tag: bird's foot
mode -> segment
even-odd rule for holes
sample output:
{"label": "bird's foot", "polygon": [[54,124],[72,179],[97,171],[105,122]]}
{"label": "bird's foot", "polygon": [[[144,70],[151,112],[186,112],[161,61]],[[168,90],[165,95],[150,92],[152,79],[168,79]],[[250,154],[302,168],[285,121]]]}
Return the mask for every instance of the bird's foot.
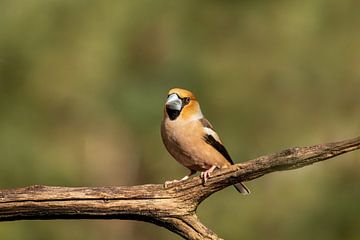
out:
{"label": "bird's foot", "polygon": [[217,167],[218,166],[214,165],[212,167],[205,171],[201,172],[200,176],[203,180],[204,185],[205,184],[207,180],[211,175],[211,174]]}
{"label": "bird's foot", "polygon": [[168,185],[172,185],[172,184],[187,180],[187,179],[191,178],[189,177],[196,173],[196,171],[194,170],[190,170],[190,173],[182,178],[182,179],[179,180],[165,181],[164,186],[166,188],[170,186]]}

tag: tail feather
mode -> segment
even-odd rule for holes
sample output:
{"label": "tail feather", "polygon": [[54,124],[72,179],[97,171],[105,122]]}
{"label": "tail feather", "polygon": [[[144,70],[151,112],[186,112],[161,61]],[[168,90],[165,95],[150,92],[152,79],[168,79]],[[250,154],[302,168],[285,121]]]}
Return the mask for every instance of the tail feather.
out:
{"label": "tail feather", "polygon": [[235,187],[237,191],[244,195],[246,195],[250,194],[250,190],[241,182],[234,185],[234,187]]}

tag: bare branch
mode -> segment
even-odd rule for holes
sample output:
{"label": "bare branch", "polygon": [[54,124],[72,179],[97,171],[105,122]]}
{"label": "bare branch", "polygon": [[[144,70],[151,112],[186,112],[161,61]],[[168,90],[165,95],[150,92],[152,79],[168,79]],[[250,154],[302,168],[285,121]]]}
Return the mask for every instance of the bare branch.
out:
{"label": "bare branch", "polygon": [[200,177],[195,177],[186,181],[174,184],[166,189],[161,185],[152,184],[126,187],[64,187],[36,186],[14,189],[0,190],[0,221],[6,221],[40,219],[46,220],[55,219],[128,219],[151,222],[164,227],[180,235],[186,239],[220,239],[217,235],[202,224],[196,216],[196,209],[201,202],[212,194],[228,186],[241,181],[248,181],[272,172],[295,169],[334,157],[341,154],[360,149],[360,137],[352,139],[333,143],[322,144],[306,147],[295,147],[274,154],[266,155],[244,163],[235,165],[215,172],[204,186]]}

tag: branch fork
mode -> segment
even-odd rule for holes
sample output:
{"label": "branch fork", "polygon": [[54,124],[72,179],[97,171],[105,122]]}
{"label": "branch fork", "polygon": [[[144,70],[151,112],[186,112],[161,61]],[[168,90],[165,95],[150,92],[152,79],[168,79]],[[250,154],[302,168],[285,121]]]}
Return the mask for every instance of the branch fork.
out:
{"label": "branch fork", "polygon": [[360,137],[347,140],[324,144],[320,144],[308,147],[298,147],[287,149],[278,153],[267,155],[239,164],[233,165],[226,169],[214,171],[204,185],[200,176],[171,184],[166,188],[159,184],[152,184],[124,187],[59,187],[38,185],[21,188],[0,190],[0,221],[30,220],[37,219],[47,220],[56,219],[129,219],[150,222],[166,228],[180,235],[186,239],[220,239],[216,234],[201,223],[196,214],[196,209],[201,202],[214,193],[236,183],[255,179],[271,172],[289,170],[299,168],[343,154],[360,148]]}

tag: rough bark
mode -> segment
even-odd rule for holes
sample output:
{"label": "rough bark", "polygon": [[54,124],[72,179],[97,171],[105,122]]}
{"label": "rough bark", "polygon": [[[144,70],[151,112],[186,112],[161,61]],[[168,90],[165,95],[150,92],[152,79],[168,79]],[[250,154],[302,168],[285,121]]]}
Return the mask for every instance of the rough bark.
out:
{"label": "rough bark", "polygon": [[201,223],[196,216],[196,209],[201,202],[212,194],[228,186],[241,181],[248,181],[272,172],[299,168],[343,154],[360,148],[360,137],[338,142],[316,145],[308,147],[295,147],[277,153],[264,156],[214,172],[205,185],[198,176],[182,182],[173,184],[167,188],[162,185],[151,184],[125,187],[58,187],[37,185],[23,188],[0,190],[0,221],[7,221],[41,219],[45,220],[56,219],[128,219],[151,222],[164,227],[180,235],[186,239],[220,239],[217,235]]}

